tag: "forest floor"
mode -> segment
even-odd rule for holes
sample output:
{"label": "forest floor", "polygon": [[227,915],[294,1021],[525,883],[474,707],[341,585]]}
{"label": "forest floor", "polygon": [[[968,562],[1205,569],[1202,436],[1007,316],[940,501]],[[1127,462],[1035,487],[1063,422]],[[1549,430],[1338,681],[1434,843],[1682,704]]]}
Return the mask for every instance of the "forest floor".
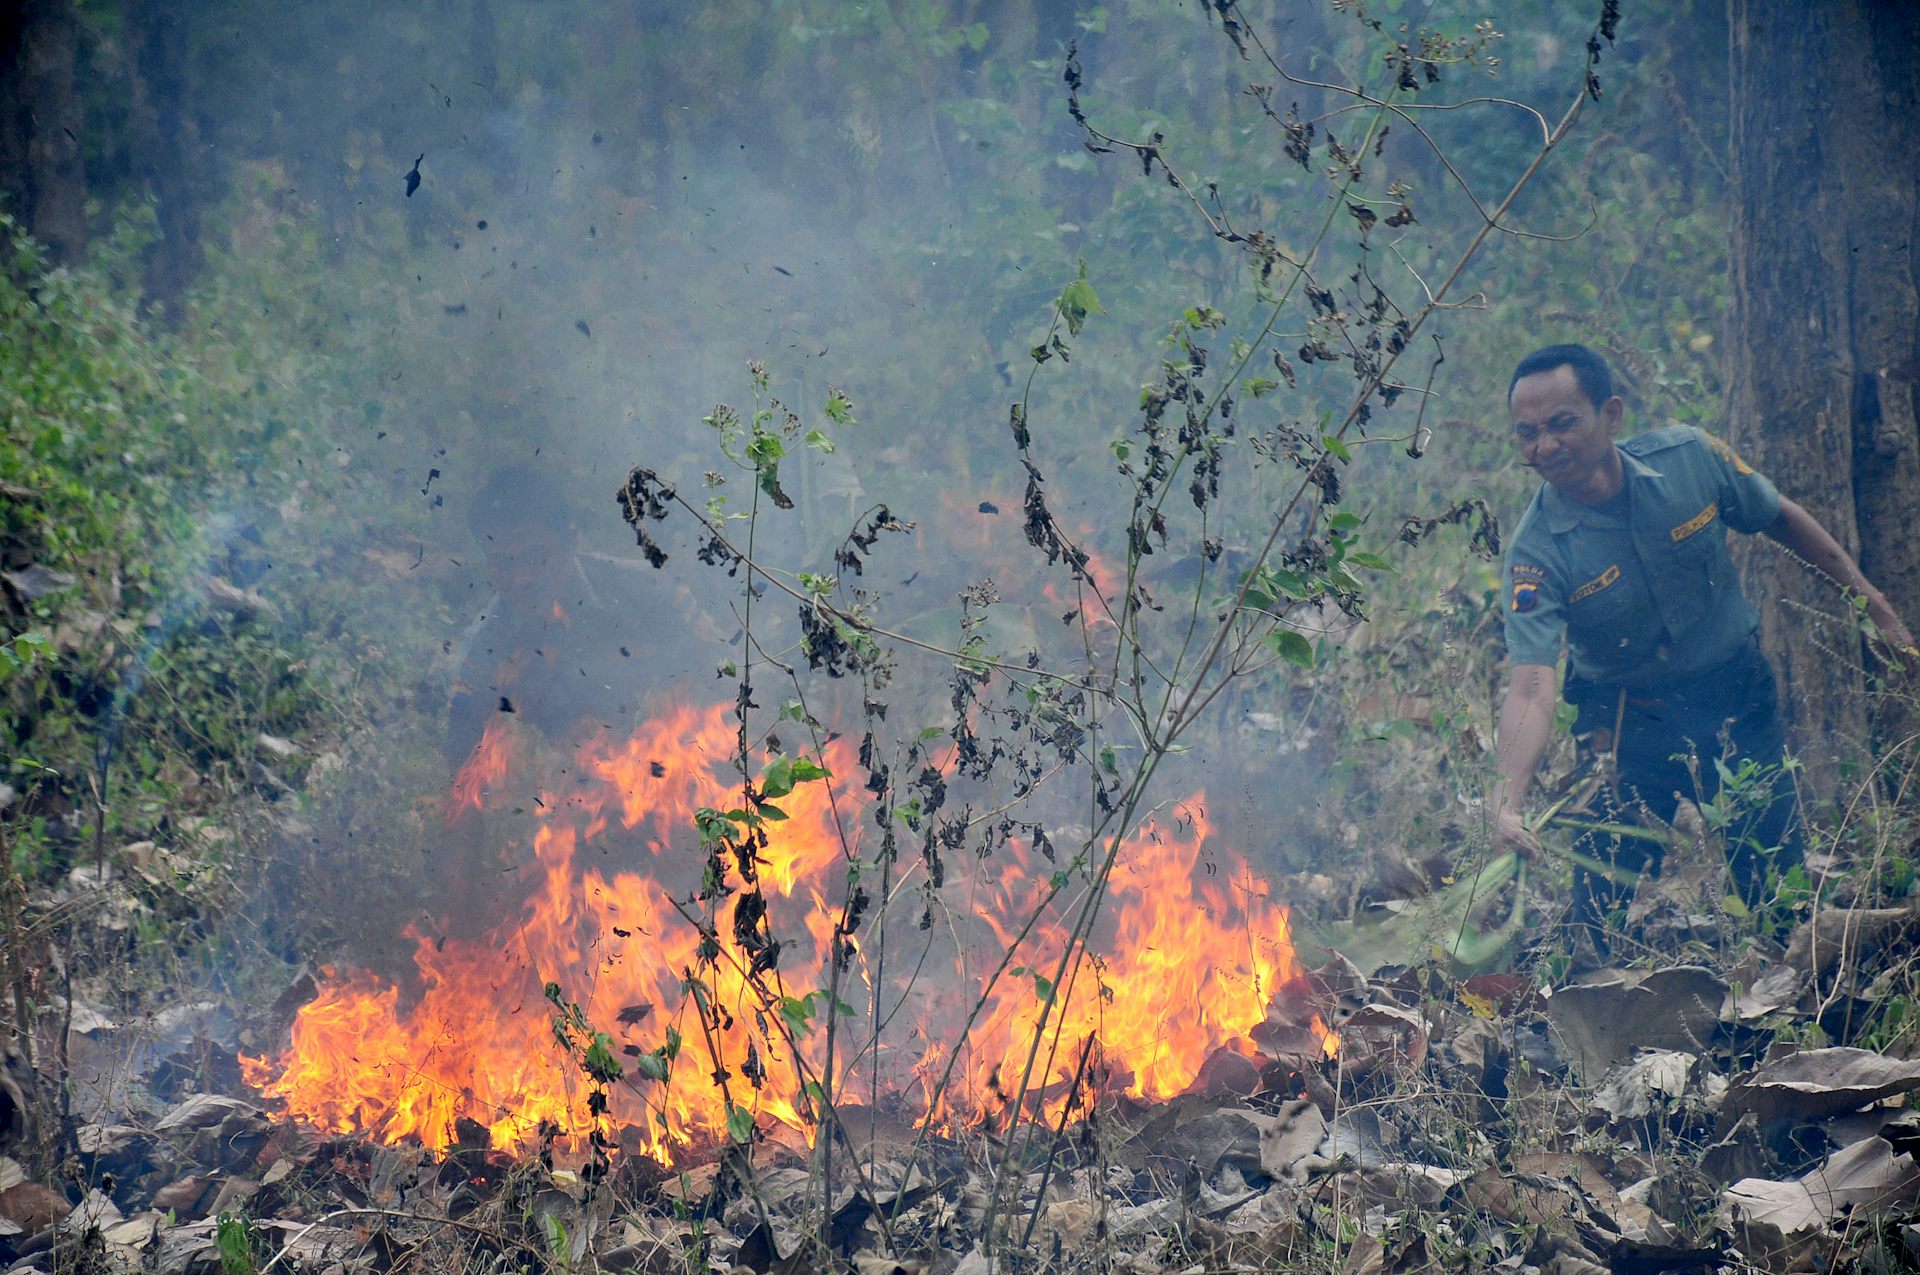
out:
{"label": "forest floor", "polygon": [[[1445,890],[1321,928],[1323,964],[1276,993],[1268,1022],[1212,1056],[1185,1094],[1159,1103],[1112,1095],[1013,1149],[980,1126],[916,1142],[908,1113],[843,1107],[829,1199],[819,1154],[797,1130],[763,1119],[750,1145],[686,1147],[670,1170],[641,1154],[617,1155],[605,1174],[564,1153],[492,1151],[475,1125],[445,1155],[281,1120],[242,1083],[236,1055],[278,1047],[313,982],[303,979],[267,1008],[201,1000],[114,1022],[105,987],[74,982],[70,1000],[42,1016],[36,1069],[15,1053],[5,1086],[12,1158],[0,1163],[0,1253],[15,1271],[263,1272],[268,1271],[875,1272],[1098,1271],[1553,1272],[1913,1270],[1920,1261],[1920,1115],[1908,1103],[1920,1080],[1912,1025],[1890,1009],[1911,978],[1920,909],[1830,902],[1770,943],[1719,907],[1723,875],[1699,856],[1642,885],[1612,944],[1633,958],[1559,976],[1470,972],[1418,934],[1462,921]],[[141,877],[189,867],[115,858],[103,876],[77,868],[59,896],[30,909],[110,931],[136,910]],[[1542,970],[1556,959],[1549,909],[1537,901],[1491,939],[1493,967]],[[1338,1032],[1332,1057],[1304,1026],[1317,1014]],[[1313,881],[1276,883],[1311,898]]]}

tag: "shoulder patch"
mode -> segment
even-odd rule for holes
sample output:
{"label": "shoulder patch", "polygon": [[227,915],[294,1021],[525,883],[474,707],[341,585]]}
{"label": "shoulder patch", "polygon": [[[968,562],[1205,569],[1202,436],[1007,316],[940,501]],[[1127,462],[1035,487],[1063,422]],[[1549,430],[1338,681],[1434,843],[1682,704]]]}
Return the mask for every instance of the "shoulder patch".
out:
{"label": "shoulder patch", "polygon": [[1541,581],[1545,579],[1546,572],[1544,567],[1532,563],[1514,562],[1510,568],[1511,574],[1516,581],[1524,580]]}
{"label": "shoulder patch", "polygon": [[1514,613],[1528,613],[1537,605],[1539,581],[1516,579],[1512,589],[1511,608]]}
{"label": "shoulder patch", "polygon": [[1755,471],[1739,454],[1732,446],[1715,435],[1702,433],[1709,447],[1718,455],[1732,465],[1738,475],[1745,476],[1752,475]]}
{"label": "shoulder patch", "polygon": [[1683,541],[1710,525],[1718,514],[1717,502],[1710,502],[1699,514],[1670,529],[1670,538],[1677,543]]}
{"label": "shoulder patch", "polygon": [[1617,582],[1621,574],[1621,569],[1618,564],[1612,564],[1603,573],[1576,589],[1569,599],[1569,604],[1578,602],[1603,591]]}

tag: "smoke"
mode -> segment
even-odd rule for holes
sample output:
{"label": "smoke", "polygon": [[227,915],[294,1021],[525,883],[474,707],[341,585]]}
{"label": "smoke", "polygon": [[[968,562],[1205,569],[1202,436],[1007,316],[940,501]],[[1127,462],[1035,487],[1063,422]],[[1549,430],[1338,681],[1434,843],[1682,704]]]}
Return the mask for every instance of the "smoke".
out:
{"label": "smoke", "polygon": [[[1168,320],[1199,304],[1255,316],[1243,254],[1207,238],[1178,194],[1080,146],[1058,82],[1067,39],[1079,40],[1089,108],[1132,136],[1168,127],[1196,182],[1221,178],[1220,207],[1250,225],[1274,218],[1291,251],[1306,245],[1325,193],[1321,174],[1275,163],[1235,101],[1247,73],[1199,13],[1146,11],[1029,16],[1027,5],[988,6],[985,29],[879,6],[515,6],[472,0],[409,11],[379,5],[222,10],[202,15],[191,96],[234,181],[215,270],[288,270],[314,312],[308,338],[339,380],[322,406],[343,516],[298,523],[368,580],[356,622],[417,657],[420,689],[400,712],[458,755],[448,700],[535,717],[545,698],[479,667],[510,649],[590,655],[554,717],[593,694],[596,723],[631,722],[660,699],[730,697],[717,665],[745,662],[743,581],[694,561],[702,538],[685,517],[661,525],[665,570],[646,568],[612,498],[631,465],[651,468],[697,505],[717,495],[736,513],[751,501],[752,479],[727,463],[705,419],[719,403],[753,411],[748,362],[765,366],[770,396],[816,425],[830,388],[848,395],[861,424],[834,432],[832,454],[796,448],[781,472],[796,509],[768,515],[760,551],[790,571],[833,572],[835,548],[874,500],[918,526],[877,546],[858,582],[880,622],[936,647],[961,640],[963,589],[991,578],[1004,598],[981,631],[993,652],[1069,666],[1083,657],[1069,575],[1041,567],[1019,535],[1025,475],[1006,439],[1007,404],[1024,397],[1052,513],[1065,532],[1110,563],[1125,555],[1125,490],[1107,446],[1135,425],[1142,383],[1158,380]],[[1250,699],[1229,709],[1239,724],[1173,764],[1260,774],[1263,793],[1286,788],[1271,721],[1289,706]],[[532,474],[563,493],[546,522],[570,530],[562,563],[528,547],[524,511],[468,518],[490,479]],[[949,724],[948,661],[910,653],[893,690],[900,733]],[[1071,351],[1029,375],[1055,299],[1083,262],[1103,304]],[[1219,537],[1231,563],[1267,509],[1259,466],[1227,479]],[[762,654],[801,664],[792,605],[755,602]],[[1272,6],[1289,41],[1323,52],[1351,34],[1306,7]],[[1149,566],[1169,597],[1201,580],[1199,544],[1161,546]],[[1387,157],[1420,182],[1423,216],[1445,177],[1397,133]],[[860,697],[850,683],[821,689],[829,729],[854,730]],[[1302,367],[1304,394],[1285,410],[1305,422],[1340,388]],[[512,598],[529,565],[553,596]],[[1298,226],[1273,210],[1306,197]]]}

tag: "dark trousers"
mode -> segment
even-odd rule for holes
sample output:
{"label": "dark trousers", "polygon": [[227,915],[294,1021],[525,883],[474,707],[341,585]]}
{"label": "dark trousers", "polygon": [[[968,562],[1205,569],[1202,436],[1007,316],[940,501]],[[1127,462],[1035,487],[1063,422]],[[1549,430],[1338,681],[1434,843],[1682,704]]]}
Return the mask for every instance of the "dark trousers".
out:
{"label": "dark trousers", "polygon": [[[1574,728],[1579,737],[1601,730],[1616,734],[1618,787],[1602,798],[1601,822],[1634,822],[1642,811],[1671,823],[1681,798],[1710,803],[1724,787],[1719,760],[1734,774],[1748,758],[1772,772],[1742,794],[1730,824],[1720,830],[1739,894],[1750,908],[1770,894],[1771,882],[1803,859],[1802,835],[1791,777],[1778,770],[1786,751],[1774,671],[1755,643],[1750,642],[1735,658],[1687,682],[1645,690],[1625,690],[1569,678],[1565,694],[1578,711]],[[1647,840],[1588,832],[1576,843],[1580,851],[1628,870],[1659,869],[1664,848]],[[1582,868],[1575,868],[1573,922],[1596,927],[1632,893]]]}

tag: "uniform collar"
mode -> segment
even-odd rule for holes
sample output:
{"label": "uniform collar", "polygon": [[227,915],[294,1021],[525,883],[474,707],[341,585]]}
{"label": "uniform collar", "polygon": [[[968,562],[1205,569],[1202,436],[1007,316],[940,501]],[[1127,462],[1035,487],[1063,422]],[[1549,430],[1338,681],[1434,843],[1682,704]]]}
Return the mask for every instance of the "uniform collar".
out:
{"label": "uniform collar", "polygon": [[[1592,507],[1570,500],[1551,484],[1543,484],[1541,490],[1542,509],[1546,516],[1550,532],[1558,534],[1570,531],[1585,521]],[[1662,472],[1653,468],[1627,450],[1616,445],[1623,468],[1623,484],[1636,479],[1659,478],[1663,476]]]}

